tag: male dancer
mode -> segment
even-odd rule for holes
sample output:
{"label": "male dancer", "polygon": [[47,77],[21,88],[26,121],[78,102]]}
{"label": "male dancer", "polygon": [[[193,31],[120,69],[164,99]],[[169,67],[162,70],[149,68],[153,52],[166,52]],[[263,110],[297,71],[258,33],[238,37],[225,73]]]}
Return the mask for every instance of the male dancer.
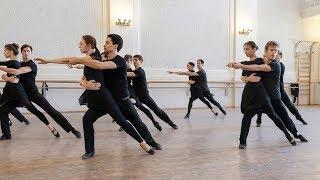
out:
{"label": "male dancer", "polygon": [[[284,104],[287,108],[296,118],[298,120],[304,124],[304,125],[308,125],[307,124],[306,120],[305,122],[298,110],[295,106],[291,101],[289,97],[284,88],[283,76],[285,71],[285,66],[281,61],[283,55],[281,51],[279,51],[277,55],[276,60],[280,62],[281,69],[280,82],[280,87],[281,99]],[[257,127],[260,127],[261,125],[261,119],[262,113],[259,113],[258,115],[257,122],[256,120]]]}
{"label": "male dancer", "polygon": [[152,98],[150,97],[147,85],[147,82],[145,72],[142,67],[143,59],[144,58],[140,55],[134,55],[133,57],[133,61],[135,68],[134,72],[129,72],[128,71],[127,76],[132,78],[134,92],[135,94],[138,98],[140,102],[146,105],[162,120],[168,124],[174,129],[178,129],[178,126],[172,122],[170,118],[168,116],[163,110],[159,108]]}
{"label": "male dancer", "polygon": [[[155,127],[160,131],[162,131],[162,127],[160,126],[159,122],[156,121],[150,111],[146,108],[143,105],[135,94],[134,89],[132,85],[132,77],[128,76],[127,78],[128,84],[128,89],[130,94],[130,98],[133,99],[134,99],[135,102],[133,104],[139,109],[147,115],[149,119],[151,119],[152,122]],[[132,68],[131,70],[132,59],[132,56],[128,54],[124,56],[125,61],[126,59],[127,67],[127,73],[133,72]]]}

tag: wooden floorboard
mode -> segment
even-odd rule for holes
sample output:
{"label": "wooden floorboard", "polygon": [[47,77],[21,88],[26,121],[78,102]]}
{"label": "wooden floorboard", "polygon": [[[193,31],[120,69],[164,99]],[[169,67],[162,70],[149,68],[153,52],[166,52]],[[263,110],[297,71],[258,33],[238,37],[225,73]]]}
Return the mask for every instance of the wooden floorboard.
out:
{"label": "wooden floorboard", "polygon": [[[320,124],[320,107],[298,107],[309,125],[305,126],[294,120],[299,131],[309,139],[309,143],[302,143],[298,142],[297,146],[291,146],[282,134],[267,117],[263,115],[263,125],[259,128],[254,126],[255,122],[253,120],[248,139],[248,148],[244,150],[238,150],[238,139],[242,114],[238,109],[227,108],[228,114],[224,119],[215,119],[208,110],[193,110],[189,120],[183,119],[185,110],[167,110],[168,114],[179,126],[179,130],[173,130],[162,121],[163,132],[158,132],[144,115],[141,115],[156,140],[163,146],[163,150],[157,151],[155,155],[149,155],[142,151],[136,142],[123,132],[118,132],[118,126],[112,122],[109,116],[102,117],[95,124],[96,154],[94,158],[84,161],[80,159],[84,151],[83,139],[77,139],[71,134],[65,133],[57,124],[53,123],[62,136],[56,140],[43,124],[32,115],[25,115],[31,122],[30,126],[24,125],[12,118],[13,124],[12,128],[13,140],[0,142],[0,179],[141,179],[320,179],[320,134],[319,130]],[[75,127],[82,131],[82,119],[83,113],[69,113],[65,115]]]}

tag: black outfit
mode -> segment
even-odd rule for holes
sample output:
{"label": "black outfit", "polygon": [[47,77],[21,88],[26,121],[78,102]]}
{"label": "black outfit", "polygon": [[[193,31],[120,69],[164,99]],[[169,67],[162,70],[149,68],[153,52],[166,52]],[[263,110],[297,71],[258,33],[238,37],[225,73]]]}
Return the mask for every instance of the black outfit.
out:
{"label": "black outfit", "polygon": [[[159,128],[160,132],[162,130],[161,126],[159,124],[154,118],[151,112],[146,108],[145,108],[138,98],[135,94],[133,87],[131,83],[132,83],[132,77],[127,77],[128,85],[128,89],[130,94],[130,98],[135,100],[134,106],[135,106],[139,109],[144,113],[147,115],[147,116],[157,128]],[[128,67],[127,72],[133,72],[133,71],[130,67],[129,69]]]}
{"label": "black outfit", "polygon": [[[15,108],[11,111],[10,112],[18,121],[23,122],[24,122],[26,118],[22,115],[18,109]],[[3,102],[4,100],[5,99],[1,100],[2,98],[1,92],[0,94],[0,101]],[[4,96],[3,98],[5,98]]]}
{"label": "black outfit", "polygon": [[[212,107],[209,102],[205,99],[201,88],[198,84],[194,83],[195,84],[190,84],[190,89],[191,97],[189,99],[188,106],[188,110],[186,115],[187,117],[188,115],[189,117],[193,102],[194,101],[198,99],[199,99],[205,104],[206,104],[209,109],[212,109]],[[199,81],[198,78],[200,77],[196,76],[189,76],[189,80],[191,80],[195,82]],[[189,71],[192,72],[196,72],[193,70]]]}
{"label": "black outfit", "polygon": [[283,104],[281,100],[280,82],[281,68],[281,67],[278,61],[274,60],[273,60],[268,64],[271,68],[271,72],[263,72],[262,75],[262,82],[271,100],[271,103],[278,116],[281,118],[286,127],[296,138],[298,137],[297,130],[293,122],[289,116],[286,109]]}
{"label": "black outfit", "polygon": [[[291,113],[295,116],[297,120],[302,120],[302,118],[300,114],[295,106],[291,101],[289,97],[284,88],[283,76],[285,71],[285,66],[281,61],[280,63],[281,68],[280,83],[280,87],[281,99],[282,101]],[[261,119],[262,113],[259,113],[258,115],[257,124],[261,124]]]}
{"label": "black outfit", "polygon": [[161,120],[167,123],[171,126],[173,127],[176,126],[171,120],[167,114],[161,109],[158,106],[152,98],[150,97],[147,85],[147,82],[145,72],[142,68],[141,66],[133,71],[136,76],[132,78],[133,86],[134,91],[136,95],[140,101],[142,103],[149,107]]}
{"label": "black outfit", "polygon": [[114,69],[107,69],[103,70],[104,79],[106,87],[111,92],[112,96],[116,102],[125,118],[130,121],[133,126],[134,126],[141,136],[150,146],[154,146],[156,143],[152,137],[147,127],[141,120],[139,116],[130,99],[130,95],[128,90],[127,75],[127,67],[126,62],[121,56],[117,55],[114,59],[110,60],[114,62],[118,66]]}
{"label": "black outfit", "polygon": [[[30,101],[29,101],[27,96],[21,83],[20,82],[16,83],[6,82],[6,84],[3,90],[3,94],[1,100],[0,112],[1,126],[3,136],[10,139],[11,138],[11,134],[9,124],[9,118],[8,116],[11,111],[17,107],[21,106],[25,106],[27,109],[29,111],[38,117],[41,121],[47,125],[49,124],[48,120],[46,118],[40,111],[36,109]],[[9,67],[7,68],[12,68],[17,69],[21,67],[21,63],[19,61],[15,60],[10,60],[5,62],[1,62],[0,65],[3,65]],[[10,74],[6,74],[10,77],[13,76]],[[19,78],[19,76],[16,77]]]}
{"label": "black outfit", "polygon": [[202,69],[197,72],[198,76],[196,83],[196,84],[200,86],[202,90],[203,96],[207,99],[213,104],[218,107],[223,114],[226,114],[225,110],[222,107],[213,97],[213,95],[210,91],[207,83],[207,79],[206,72]]}
{"label": "black outfit", "polygon": [[[269,98],[267,93],[261,81],[256,83],[252,82],[246,83],[243,91],[241,103],[241,111],[244,115],[242,121],[240,137],[240,145],[246,145],[246,141],[250,128],[251,120],[255,115],[258,112],[262,110],[266,113],[279,129],[284,132],[287,138],[291,141],[291,137],[286,129],[284,124],[276,113],[271,104],[270,98]],[[263,58],[258,58],[252,61],[245,61],[240,63],[247,65],[258,64],[264,64]],[[242,76],[249,76],[253,73],[257,73],[257,76],[261,76],[261,73],[255,72],[245,71],[242,72]]]}
{"label": "black outfit", "polygon": [[[90,153],[94,152],[94,132],[93,123],[100,117],[108,113],[116,122],[119,125],[132,137],[141,144],[143,140],[139,135],[131,124],[127,122],[125,118],[122,114],[117,104],[114,100],[111,94],[107,88],[106,88],[104,80],[102,71],[85,66],[84,69],[84,75],[88,81],[93,80],[101,84],[100,90],[85,90],[81,96],[79,100],[81,105],[87,105],[89,109],[86,112],[83,117],[83,126],[85,142],[85,146],[86,154],[90,154]],[[101,60],[100,54],[93,53],[91,55],[92,59],[97,60]]]}
{"label": "black outfit", "polygon": [[50,104],[38,91],[38,89],[36,85],[35,79],[37,75],[37,65],[31,60],[30,60],[26,62],[21,62],[21,67],[30,67],[31,69],[32,70],[28,73],[22,74],[20,76],[20,81],[24,88],[29,100],[35,103],[51,116],[53,120],[59,124],[65,131],[69,133],[70,131],[74,130],[73,126],[69,123],[67,119],[58,111],[53,107]]}

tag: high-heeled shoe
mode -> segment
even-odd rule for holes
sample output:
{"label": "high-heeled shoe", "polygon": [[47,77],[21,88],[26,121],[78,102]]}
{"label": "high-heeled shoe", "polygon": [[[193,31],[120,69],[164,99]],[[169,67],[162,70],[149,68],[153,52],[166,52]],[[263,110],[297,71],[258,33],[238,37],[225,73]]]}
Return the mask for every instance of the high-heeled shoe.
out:
{"label": "high-heeled shoe", "polygon": [[59,132],[58,132],[55,128],[51,131],[53,135],[57,138],[61,137],[60,136]]}
{"label": "high-heeled shoe", "polygon": [[95,150],[94,150],[90,153],[84,153],[86,154],[82,155],[82,159],[84,160],[89,159],[93,157],[95,153]]}
{"label": "high-heeled shoe", "polygon": [[286,137],[290,143],[291,145],[295,146],[296,144],[296,143],[295,139],[290,136],[292,135],[286,135]]}
{"label": "high-heeled shoe", "polygon": [[142,142],[140,144],[141,149],[142,148],[148,153],[152,155],[155,153],[154,149],[147,144],[148,143]]}

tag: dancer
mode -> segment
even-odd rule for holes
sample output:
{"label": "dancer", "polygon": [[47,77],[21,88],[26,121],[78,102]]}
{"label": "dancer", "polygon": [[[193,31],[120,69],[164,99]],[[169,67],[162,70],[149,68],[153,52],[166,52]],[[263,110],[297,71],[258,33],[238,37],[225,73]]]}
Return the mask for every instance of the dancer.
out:
{"label": "dancer", "polygon": [[[15,82],[7,81],[5,86],[3,90],[3,94],[1,99],[0,114],[1,126],[2,132],[2,136],[0,137],[0,141],[3,140],[11,139],[11,133],[9,123],[9,113],[17,107],[20,106],[25,106],[29,111],[37,116],[42,122],[46,124],[50,131],[58,138],[60,136],[56,129],[51,125],[43,114],[33,106],[31,102],[29,101],[22,85],[19,81],[19,74]],[[0,63],[0,66],[5,66],[8,68],[12,68],[17,69],[21,66],[20,62],[16,60],[19,52],[19,46],[14,43],[12,44],[6,44],[4,48],[4,56],[10,60]],[[7,76],[10,77],[14,75],[8,73]],[[1,67],[4,68],[6,67]]]}
{"label": "dancer", "polygon": [[262,72],[262,81],[263,85],[267,92],[271,100],[271,103],[276,113],[281,119],[285,125],[288,130],[292,133],[295,138],[299,139],[303,142],[307,142],[307,139],[298,132],[294,124],[290,118],[281,100],[280,85],[280,75],[281,71],[279,62],[275,60],[279,47],[278,43],[274,41],[269,41],[265,46],[266,59],[264,59],[264,64],[258,65],[247,65],[236,62],[230,63],[229,62],[228,67],[238,69],[242,69],[248,71],[258,72]]}
{"label": "dancer", "polygon": [[[188,62],[187,67],[188,72],[193,74],[189,74],[189,79],[188,83],[190,86],[191,97],[189,98],[188,107],[187,113],[184,118],[187,119],[190,117],[190,112],[194,101],[198,99],[199,99],[205,104],[206,104],[209,109],[214,113],[215,117],[219,116],[218,115],[218,114],[208,101],[204,98],[203,93],[201,88],[196,82],[200,81],[197,79],[199,78],[198,74],[195,74],[194,68],[195,64],[192,62]],[[181,71],[168,71],[168,73],[173,74],[181,75],[185,75],[188,74]],[[192,76],[193,75],[195,76]]]}
{"label": "dancer", "polygon": [[163,121],[170,125],[173,129],[178,129],[178,127],[169,117],[163,110],[158,107],[158,106],[151,97],[148,90],[146,77],[145,72],[142,67],[143,59],[144,58],[140,55],[134,55],[133,58],[133,63],[135,67],[135,69],[133,72],[129,72],[128,71],[127,76],[132,78],[134,93],[138,98],[140,102],[144,104],[148,107]]}
{"label": "dancer", "polygon": [[[86,112],[83,117],[83,126],[85,142],[85,153],[82,157],[82,159],[88,159],[93,157],[95,153],[94,142],[94,132],[93,123],[99,118],[107,114],[108,114],[115,120],[117,124],[123,128],[126,133],[127,133],[137,141],[144,150],[150,154],[154,154],[154,150],[144,141],[129,122],[127,122],[125,118],[122,114],[117,104],[114,100],[108,88],[106,88],[104,79],[102,71],[85,66],[83,72],[83,77],[81,78],[80,85],[86,89],[79,99],[80,105],[87,105],[89,109]],[[62,58],[50,60],[41,58],[35,58],[42,64],[52,63],[61,64],[68,64],[71,59],[82,61],[86,60],[91,61],[101,61],[101,56],[99,51],[96,46],[96,42],[95,38],[89,35],[84,35],[80,41],[80,45],[79,46],[80,52],[85,54],[86,56],[82,58]]]}
{"label": "dancer", "polygon": [[[31,55],[33,50],[31,46],[27,44],[26,44],[21,47],[21,50],[23,61],[21,64],[21,68],[17,70],[18,69],[7,68],[2,70],[8,73],[16,75],[20,75],[20,81],[24,88],[29,100],[34,103],[38,105],[40,107],[51,116],[51,118],[61,126],[67,133],[72,132],[77,138],[81,138],[81,133],[75,129],[61,113],[52,107],[48,101],[40,94],[36,85],[35,79],[37,75],[37,66],[31,59]],[[4,80],[8,81],[10,78],[6,76],[4,76]],[[19,70],[22,69],[24,70]]]}
{"label": "dancer", "polygon": [[[285,71],[285,66],[281,61],[283,55],[281,51],[279,51],[277,55],[276,60],[280,62],[281,70],[280,81],[280,85],[281,99],[284,104],[287,108],[296,118],[298,120],[304,124],[304,125],[308,125],[307,124],[306,120],[305,122],[298,110],[295,106],[291,101],[287,93],[284,88],[283,76]],[[261,119],[262,113],[259,113],[258,115],[257,122],[256,120],[257,127],[260,127],[261,125]]]}
{"label": "dancer", "polygon": [[[127,78],[128,84],[128,89],[130,94],[130,98],[133,99],[134,99],[135,102],[133,104],[139,109],[146,114],[148,118],[152,121],[153,125],[160,131],[162,131],[162,127],[160,126],[159,122],[156,121],[150,111],[146,108],[145,108],[136,95],[135,95],[133,86],[132,85],[132,77],[128,76]],[[127,72],[133,72],[133,70],[131,68],[132,60],[132,56],[128,54],[124,56],[125,61],[126,59],[127,67]]]}
{"label": "dancer", "polygon": [[89,59],[81,58],[72,58],[68,61],[70,65],[82,64],[91,68],[96,69],[103,70],[104,79],[104,83],[111,93],[122,113],[132,124],[136,129],[147,144],[153,147],[158,150],[161,150],[161,145],[155,142],[149,131],[147,127],[141,120],[138,114],[131,101],[128,89],[127,76],[127,68],[126,61],[122,57],[117,54],[122,49],[123,43],[121,36],[114,34],[109,34],[106,39],[104,47],[104,54],[102,62],[98,61],[92,61]]}

